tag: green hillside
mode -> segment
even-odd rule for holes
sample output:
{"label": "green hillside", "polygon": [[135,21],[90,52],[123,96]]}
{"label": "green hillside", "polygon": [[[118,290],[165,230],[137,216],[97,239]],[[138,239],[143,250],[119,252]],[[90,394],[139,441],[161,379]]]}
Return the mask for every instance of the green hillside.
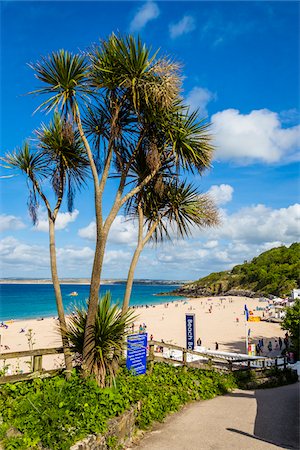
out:
{"label": "green hillside", "polygon": [[216,295],[233,291],[250,291],[268,295],[284,296],[289,295],[292,289],[300,287],[300,243],[295,243],[288,247],[283,246],[272,249],[263,253],[249,262],[236,266],[230,271],[213,273],[190,284],[184,286],[180,289],[186,293],[190,290],[203,295]]}

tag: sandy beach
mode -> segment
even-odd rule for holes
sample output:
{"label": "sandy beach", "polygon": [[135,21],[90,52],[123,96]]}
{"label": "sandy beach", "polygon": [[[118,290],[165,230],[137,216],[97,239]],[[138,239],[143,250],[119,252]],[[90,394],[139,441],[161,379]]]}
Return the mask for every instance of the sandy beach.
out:
{"label": "sandy beach", "polygon": [[[195,314],[196,326],[196,339],[200,337],[204,347],[211,350],[215,349],[215,342],[218,342],[220,351],[245,352],[245,330],[244,305],[247,304],[248,308],[256,316],[261,316],[262,312],[255,309],[265,307],[268,303],[263,303],[258,300],[240,297],[212,297],[214,298],[182,299],[166,304],[135,308],[134,312],[138,315],[134,325],[134,332],[138,332],[140,324],[146,324],[148,337],[152,334],[154,339],[159,341],[162,339],[168,343],[185,346],[185,313]],[[27,320],[7,321],[8,328],[0,328],[1,342],[1,353],[28,350],[28,329],[33,331],[33,349],[58,347],[62,344],[57,329],[57,320],[53,318],[45,318],[41,320]],[[279,336],[284,337],[284,333],[281,329],[279,324],[264,322],[248,322],[251,337],[253,342],[257,343],[258,339],[265,338],[264,356],[275,356],[278,352],[275,341]],[[59,366],[62,358],[55,356],[43,357],[43,367],[47,369]],[[267,343],[270,339],[273,343],[273,350],[270,354],[267,349]],[[24,362],[18,361],[19,368],[24,370]],[[4,363],[0,360],[0,369]]]}

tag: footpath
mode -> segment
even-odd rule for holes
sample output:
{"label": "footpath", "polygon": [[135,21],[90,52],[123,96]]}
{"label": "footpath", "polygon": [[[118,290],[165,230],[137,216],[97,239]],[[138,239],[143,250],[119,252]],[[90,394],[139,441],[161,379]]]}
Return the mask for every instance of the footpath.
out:
{"label": "footpath", "polygon": [[217,397],[211,400],[195,402],[185,407],[179,412],[168,417],[163,424],[156,425],[151,432],[146,433],[143,439],[138,443],[129,448],[137,450],[263,450],[280,448],[285,449],[299,449],[299,382],[291,385],[270,389],[265,389],[248,391],[236,390],[224,396]]}

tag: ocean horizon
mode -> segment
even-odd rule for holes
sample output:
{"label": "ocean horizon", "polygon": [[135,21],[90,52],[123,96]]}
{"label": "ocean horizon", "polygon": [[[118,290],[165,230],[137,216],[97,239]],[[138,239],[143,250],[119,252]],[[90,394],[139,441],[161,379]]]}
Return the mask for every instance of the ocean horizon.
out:
{"label": "ocean horizon", "polygon": [[[20,284],[7,284],[0,284],[0,321],[40,318],[57,316],[53,284],[32,284],[28,283]],[[157,296],[158,293],[171,291],[179,285],[177,284],[169,285],[156,283],[158,284],[134,284],[133,287],[130,302],[130,306],[137,306],[158,304],[178,300],[178,297],[172,296]],[[85,304],[89,294],[89,285],[73,283],[75,284],[61,284],[61,290],[66,314],[71,314],[74,305]],[[101,284],[100,296],[109,290],[112,295],[113,302],[122,304],[125,287],[125,283]],[[74,291],[78,292],[78,296],[73,297],[69,295]]]}

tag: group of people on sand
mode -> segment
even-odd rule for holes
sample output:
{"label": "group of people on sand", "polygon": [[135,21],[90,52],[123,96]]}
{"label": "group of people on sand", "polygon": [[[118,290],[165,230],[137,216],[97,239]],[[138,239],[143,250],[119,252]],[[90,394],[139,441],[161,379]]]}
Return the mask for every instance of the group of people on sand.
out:
{"label": "group of people on sand", "polygon": [[[285,333],[285,336],[283,340],[280,336],[279,338],[274,340],[274,350],[278,351],[282,354],[288,352],[289,348],[289,338],[288,333]],[[263,354],[264,350],[264,341],[263,339],[259,339],[258,343],[256,345],[256,354],[259,356]],[[271,340],[270,340],[267,345],[268,352],[271,353],[273,350],[273,344]],[[283,347],[284,344],[284,349]]]}

